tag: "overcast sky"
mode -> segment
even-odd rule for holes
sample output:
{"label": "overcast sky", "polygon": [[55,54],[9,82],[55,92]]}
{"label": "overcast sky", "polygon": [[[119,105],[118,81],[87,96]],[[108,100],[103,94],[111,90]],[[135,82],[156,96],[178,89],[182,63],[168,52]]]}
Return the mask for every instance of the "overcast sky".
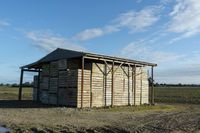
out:
{"label": "overcast sky", "polygon": [[[200,0],[112,0],[25,0],[16,1],[10,0],[0,0],[0,77],[0,82],[6,83],[7,82],[12,83],[19,82],[19,67],[35,61],[39,59],[58,47],[63,48],[109,55],[124,57],[132,59],[152,62],[159,64],[155,69],[155,76],[156,82],[165,83],[200,83]],[[30,74],[26,74],[26,80],[28,81],[32,78]]]}

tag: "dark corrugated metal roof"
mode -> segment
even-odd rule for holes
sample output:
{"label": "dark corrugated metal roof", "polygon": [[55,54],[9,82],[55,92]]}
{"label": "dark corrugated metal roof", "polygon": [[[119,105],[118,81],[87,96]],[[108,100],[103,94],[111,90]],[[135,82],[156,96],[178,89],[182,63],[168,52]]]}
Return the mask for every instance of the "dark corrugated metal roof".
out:
{"label": "dark corrugated metal roof", "polygon": [[157,66],[157,64],[145,62],[133,60],[122,58],[110,56],[103,55],[90,53],[76,51],[64,49],[59,48],[54,51],[50,53],[41,59],[35,62],[22,67],[23,68],[34,68],[40,64],[52,61],[54,61],[58,60],[63,59],[78,58],[84,56],[100,58],[114,60],[118,61],[122,61],[126,62],[135,63],[143,65],[153,66]]}

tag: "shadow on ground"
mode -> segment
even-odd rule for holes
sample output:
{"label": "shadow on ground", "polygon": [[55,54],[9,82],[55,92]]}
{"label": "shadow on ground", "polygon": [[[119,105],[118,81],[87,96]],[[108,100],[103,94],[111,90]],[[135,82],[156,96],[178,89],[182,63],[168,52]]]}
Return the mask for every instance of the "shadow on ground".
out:
{"label": "shadow on ground", "polygon": [[20,100],[22,101],[16,100],[0,100],[0,108],[54,108],[59,106],[49,105],[47,105],[39,103],[35,101],[29,100]]}

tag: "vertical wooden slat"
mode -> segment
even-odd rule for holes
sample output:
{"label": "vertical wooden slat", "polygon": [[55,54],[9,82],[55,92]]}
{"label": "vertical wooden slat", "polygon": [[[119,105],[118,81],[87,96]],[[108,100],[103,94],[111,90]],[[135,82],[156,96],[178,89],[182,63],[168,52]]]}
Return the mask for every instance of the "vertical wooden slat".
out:
{"label": "vertical wooden slat", "polygon": [[128,65],[128,105],[130,105],[130,65]]}
{"label": "vertical wooden slat", "polygon": [[81,108],[83,108],[83,97],[84,83],[84,63],[85,65],[84,61],[85,63],[84,59],[84,55],[82,58],[82,69],[81,73],[82,71],[81,78]]}
{"label": "vertical wooden slat", "polygon": [[18,100],[22,100],[22,93],[23,79],[24,71],[22,67],[21,69],[20,82],[19,90],[18,99]]}
{"label": "vertical wooden slat", "polygon": [[152,99],[151,97],[152,105],[154,105],[154,76],[153,65],[151,68],[151,73],[152,81],[151,85],[153,86],[151,86],[152,90],[152,97],[151,95]]}
{"label": "vertical wooden slat", "polygon": [[133,100],[134,100],[133,96],[134,98],[134,67],[132,65],[131,69],[132,67],[132,80],[131,78],[132,82],[132,92],[131,90],[132,94],[132,106],[134,104]]}
{"label": "vertical wooden slat", "polygon": [[141,70],[140,74],[141,72],[140,77],[140,106],[142,103],[142,92],[143,94],[142,89],[142,70],[143,68],[141,66]]}
{"label": "vertical wooden slat", "polygon": [[40,100],[40,75],[41,73],[39,68],[38,76],[38,80],[37,83],[38,81],[37,88],[37,102],[41,101]]}
{"label": "vertical wooden slat", "polygon": [[93,66],[91,62],[91,68],[90,81],[90,109],[92,107],[93,97],[92,93],[93,95],[92,88],[92,82],[93,80],[92,79],[93,75],[92,77],[93,70]]}
{"label": "vertical wooden slat", "polygon": [[136,105],[136,66],[135,64],[134,71],[134,105]]}
{"label": "vertical wooden slat", "polygon": [[112,87],[111,89],[112,93],[111,91],[112,95],[112,99],[110,100],[112,100],[111,105],[113,108],[114,104],[114,60],[112,63],[112,72],[111,70],[112,74],[112,84],[111,88]]}
{"label": "vertical wooden slat", "polygon": [[105,99],[105,106],[107,106],[107,64],[105,62],[105,66],[104,73],[105,74],[104,77],[105,77],[104,80],[104,86],[105,92],[104,90],[105,95],[104,93]]}

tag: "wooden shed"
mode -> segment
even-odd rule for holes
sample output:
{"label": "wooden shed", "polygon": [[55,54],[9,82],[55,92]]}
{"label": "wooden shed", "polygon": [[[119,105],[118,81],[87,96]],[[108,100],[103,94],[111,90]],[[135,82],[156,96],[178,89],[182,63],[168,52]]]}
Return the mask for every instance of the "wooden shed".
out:
{"label": "wooden shed", "polygon": [[154,95],[153,82],[149,85],[147,67],[151,67],[151,81],[153,81],[153,68],[156,64],[145,62],[121,58],[102,55],[75,51],[63,49],[59,48],[47,55],[41,59],[31,64],[21,67],[21,75],[19,93],[19,100],[21,100],[22,92],[23,75],[25,71],[37,72],[39,74],[34,77],[33,100],[46,104],[60,105],[76,107],[80,108],[85,107],[95,107],[112,106],[135,105],[150,104],[154,104]]}

